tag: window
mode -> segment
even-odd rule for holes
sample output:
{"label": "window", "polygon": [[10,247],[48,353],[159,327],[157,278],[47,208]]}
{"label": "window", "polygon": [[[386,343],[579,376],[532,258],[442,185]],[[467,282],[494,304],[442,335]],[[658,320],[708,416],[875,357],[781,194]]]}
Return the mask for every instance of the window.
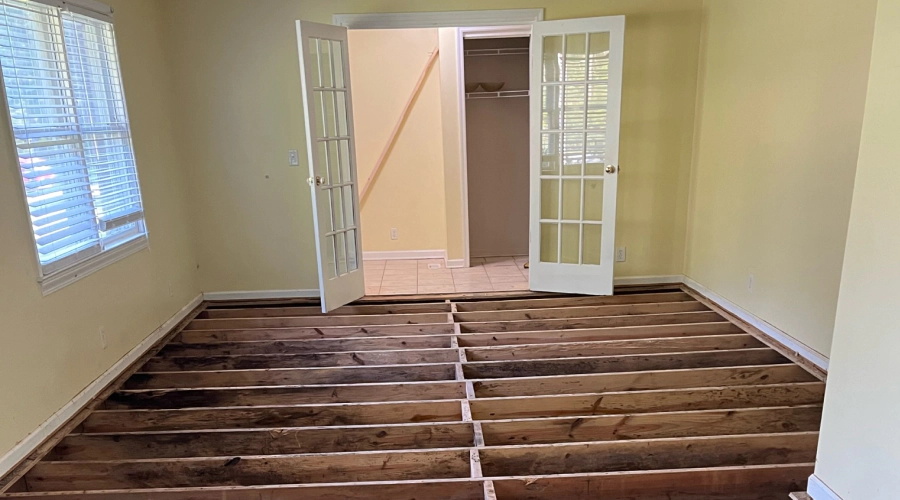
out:
{"label": "window", "polygon": [[110,8],[91,0],[0,0],[0,60],[3,82],[26,201],[28,206],[44,292],[48,293],[114,261],[147,246],[147,234],[115,42]]}

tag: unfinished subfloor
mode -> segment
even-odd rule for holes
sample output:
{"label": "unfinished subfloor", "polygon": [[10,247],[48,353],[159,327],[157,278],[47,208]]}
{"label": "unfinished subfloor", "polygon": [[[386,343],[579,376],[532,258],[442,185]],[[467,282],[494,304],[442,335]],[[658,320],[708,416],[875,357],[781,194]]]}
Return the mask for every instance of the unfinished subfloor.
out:
{"label": "unfinished subfloor", "polygon": [[217,303],[208,306],[28,472],[3,498],[218,500],[347,499],[787,499],[790,492],[804,490],[815,456],[825,383],[676,286],[651,290],[630,289],[611,297],[533,296],[448,300],[431,297],[371,298],[323,316],[313,304]]}

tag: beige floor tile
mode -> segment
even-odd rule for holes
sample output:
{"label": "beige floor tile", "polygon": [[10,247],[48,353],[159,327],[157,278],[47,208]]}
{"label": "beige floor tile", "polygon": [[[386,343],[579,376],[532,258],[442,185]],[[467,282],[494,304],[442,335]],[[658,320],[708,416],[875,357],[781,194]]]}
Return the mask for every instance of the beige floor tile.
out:
{"label": "beige floor tile", "polygon": [[413,267],[417,266],[418,262],[417,260],[388,260],[385,265],[389,268],[404,267],[413,266]]}
{"label": "beige floor tile", "polygon": [[368,284],[365,288],[365,294],[368,295],[378,295],[380,291],[380,286],[368,286]]}
{"label": "beige floor tile", "polygon": [[422,294],[435,293],[452,293],[456,291],[455,286],[451,283],[452,284],[428,285],[418,285],[418,293]]}
{"label": "beige floor tile", "polygon": [[491,276],[490,280],[493,284],[502,283],[510,283],[527,282],[528,280],[520,274],[517,276],[512,275],[508,276]]}
{"label": "beige floor tile", "polygon": [[500,266],[496,267],[489,267],[485,268],[488,275],[511,275],[522,274],[521,270],[515,266]]}
{"label": "beige floor tile", "polygon": [[484,267],[510,266],[516,266],[516,262],[513,257],[486,257]]}
{"label": "beige floor tile", "polygon": [[416,277],[418,274],[417,270],[413,269],[386,269],[383,274],[384,277],[395,276]]}
{"label": "beige floor tile", "polygon": [[487,277],[454,277],[453,280],[454,284],[462,284],[483,283],[492,283]]}
{"label": "beige floor tile", "polygon": [[384,280],[380,283],[382,288],[405,287],[411,286],[415,287],[418,283],[416,279],[404,279],[402,280]]}
{"label": "beige floor tile", "polygon": [[417,293],[417,288],[414,284],[410,286],[405,286],[389,287],[381,286],[379,294],[382,295],[414,294]]}
{"label": "beige floor tile", "polygon": [[512,291],[529,290],[529,282],[517,282],[515,283],[494,283],[493,287],[494,291]]}
{"label": "beige floor tile", "polygon": [[424,277],[420,276],[417,282],[419,286],[426,285],[435,285],[454,284],[454,281],[452,277]]}
{"label": "beige floor tile", "polygon": [[493,286],[489,284],[485,283],[470,283],[466,284],[455,284],[455,291],[461,293],[472,292],[493,291]]}
{"label": "beige floor tile", "polygon": [[385,267],[387,261],[383,260],[364,260],[364,266],[374,268],[381,268]]}

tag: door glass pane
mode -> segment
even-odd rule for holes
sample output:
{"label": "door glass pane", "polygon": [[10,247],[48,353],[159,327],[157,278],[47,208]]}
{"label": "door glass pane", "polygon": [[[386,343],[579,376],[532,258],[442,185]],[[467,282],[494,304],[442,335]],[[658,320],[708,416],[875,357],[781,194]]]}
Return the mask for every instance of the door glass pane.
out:
{"label": "door glass pane", "polygon": [[605,130],[607,123],[607,109],[608,97],[607,86],[604,82],[603,84],[591,84],[588,86],[587,105],[587,128],[591,130]]}
{"label": "door glass pane", "polygon": [[601,221],[603,209],[603,192],[604,184],[602,180],[596,179],[586,179],[584,182],[584,220],[593,221]]}
{"label": "door glass pane", "polygon": [[348,272],[347,267],[346,251],[344,233],[340,232],[335,234],[336,259],[338,276],[346,274]]}
{"label": "door glass pane", "polygon": [[338,145],[336,141],[331,140],[326,142],[328,150],[328,181],[329,185],[333,185],[340,184],[340,170],[341,168],[340,163],[341,159],[339,153]]}
{"label": "door glass pane", "polygon": [[561,240],[560,263],[579,264],[580,242],[580,224],[561,224]]}
{"label": "door glass pane", "polygon": [[325,107],[323,101],[323,95],[321,91],[313,91],[313,115],[310,120],[314,123],[314,133],[316,137],[325,137]]}
{"label": "door glass pane", "polygon": [[346,94],[343,92],[335,92],[334,95],[336,102],[336,135],[343,137],[348,136],[348,130],[347,121],[348,123],[346,104]]}
{"label": "door glass pane", "polygon": [[587,79],[586,76],[587,71],[585,58],[586,42],[586,34],[566,35],[566,53],[564,67],[566,81],[583,81]]}
{"label": "door glass pane", "polygon": [[320,64],[321,84],[322,87],[333,87],[333,82],[332,63],[330,45],[329,40],[319,40],[319,51],[320,55],[319,60]]}
{"label": "door glass pane", "polygon": [[309,59],[308,68],[310,72],[310,80],[314,88],[321,85],[319,63],[318,41],[315,39],[309,39]]}
{"label": "door glass pane", "polygon": [[331,279],[337,277],[336,260],[336,253],[334,236],[327,236],[324,247],[324,257],[323,268],[327,279]]}
{"label": "door glass pane", "polygon": [[348,254],[347,264],[348,262],[348,271],[353,271],[358,269],[357,249],[356,234],[356,230],[348,230],[346,233],[346,241]]}
{"label": "door glass pane", "polygon": [[540,223],[540,258],[541,262],[558,263],[558,224],[554,223]]}
{"label": "door glass pane", "polygon": [[344,211],[345,227],[352,227],[355,225],[353,205],[354,198],[353,197],[352,186],[343,186],[343,191]]}
{"label": "door glass pane", "polygon": [[583,129],[585,122],[585,115],[584,111],[585,103],[585,85],[581,84],[570,84],[564,86],[563,91],[564,95],[563,99],[562,124],[562,129]]}
{"label": "door glass pane", "polygon": [[588,132],[586,135],[586,142],[585,175],[603,175],[605,166],[604,162],[605,154],[605,133]]}
{"label": "door glass pane", "polygon": [[541,175],[558,175],[560,171],[560,133],[544,133],[541,138],[542,142],[541,151]]}
{"label": "door glass pane", "polygon": [[541,219],[559,219],[559,179],[541,179]]}
{"label": "door glass pane", "polygon": [[330,200],[332,209],[332,231],[344,229],[343,203],[342,194],[342,188],[338,187],[329,189]]}
{"label": "door glass pane", "polygon": [[610,45],[608,32],[591,33],[589,39],[589,79],[594,80],[607,79],[609,71],[609,49]]}
{"label": "door glass pane", "polygon": [[543,41],[543,59],[542,63],[543,71],[543,82],[558,82],[562,73],[563,36],[546,36]]}
{"label": "door glass pane", "polygon": [[343,63],[342,41],[333,40],[331,43],[331,50],[333,62],[334,74],[334,86],[337,88],[345,88],[343,72],[344,68]]}
{"label": "door glass pane", "polygon": [[543,87],[542,92],[542,130],[559,130],[561,127],[560,121],[561,117],[561,104],[560,94],[562,87],[555,85],[548,85]]}
{"label": "door glass pane", "polygon": [[349,146],[350,144],[349,139],[345,140],[340,140],[338,146],[339,146],[341,174],[340,175],[341,182],[345,183],[350,182],[354,182],[355,180],[351,178],[351,159]]}
{"label": "door glass pane", "polygon": [[580,176],[582,173],[582,166],[584,159],[584,134],[580,132],[576,133],[567,133],[563,134],[563,150],[562,154],[563,160],[563,175],[576,175]]}
{"label": "door glass pane", "polygon": [[316,144],[317,155],[315,169],[316,175],[326,179],[328,178],[328,161],[327,148],[328,144],[319,140]]}
{"label": "door glass pane", "polygon": [[564,179],[562,186],[562,220],[581,220],[581,179]]}
{"label": "door glass pane", "polygon": [[583,264],[596,265],[600,265],[601,261],[601,241],[602,225],[598,224],[583,224]]}
{"label": "door glass pane", "polygon": [[325,119],[324,121],[325,125],[325,132],[327,137],[333,137],[337,136],[337,127],[335,99],[335,92],[331,91],[323,91],[323,100]]}

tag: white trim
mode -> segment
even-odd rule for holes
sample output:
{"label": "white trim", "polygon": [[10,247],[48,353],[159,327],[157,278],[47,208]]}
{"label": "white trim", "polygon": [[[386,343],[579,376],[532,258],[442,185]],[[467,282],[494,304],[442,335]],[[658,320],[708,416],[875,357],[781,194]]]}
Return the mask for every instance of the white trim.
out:
{"label": "white trim", "polygon": [[683,275],[657,275],[655,276],[645,276],[623,277],[614,279],[614,285],[642,285],[665,284],[683,284]]}
{"label": "white trim", "polygon": [[446,267],[449,269],[459,268],[463,268],[467,267],[465,259],[446,259]]}
{"label": "white trim", "polygon": [[410,260],[433,259],[442,259],[447,260],[447,250],[408,250],[406,251],[363,251],[363,261],[372,260]]}
{"label": "white trim", "polygon": [[74,265],[48,275],[39,279],[43,297],[50,294],[89,275],[144,249],[149,248],[149,239],[146,233],[139,237],[118,246],[95,255]]}
{"label": "white trim", "polygon": [[0,459],[0,477],[5,476],[25,459],[47,439],[74,416],[135,362],[162,339],[180,322],[184,319],[198,306],[202,303],[203,295],[199,294],[148,336],[78,394],[4,455]]}
{"label": "white trim", "polygon": [[829,358],[803,343],[769,323],[690,278],[685,275],[683,283],[715,302],[723,308],[785,346],[821,369],[828,372]]}
{"label": "white trim", "polygon": [[296,289],[292,290],[271,290],[249,291],[232,291],[206,292],[202,293],[204,301],[248,300],[265,299],[281,299],[304,298],[320,298],[320,293],[319,289]]}
{"label": "white trim", "polygon": [[819,478],[814,474],[809,477],[807,492],[812,498],[814,500],[842,500],[842,498],[829,487]]}
{"label": "white trim", "polygon": [[380,29],[446,27],[499,26],[526,24],[543,20],[544,9],[519,9],[431,12],[391,13],[347,14],[334,14],[332,23],[352,29]]}
{"label": "white trim", "polygon": [[532,24],[523,24],[525,25],[501,26],[482,26],[461,28],[460,30],[464,39],[479,39],[502,38],[530,37],[532,32]]}

